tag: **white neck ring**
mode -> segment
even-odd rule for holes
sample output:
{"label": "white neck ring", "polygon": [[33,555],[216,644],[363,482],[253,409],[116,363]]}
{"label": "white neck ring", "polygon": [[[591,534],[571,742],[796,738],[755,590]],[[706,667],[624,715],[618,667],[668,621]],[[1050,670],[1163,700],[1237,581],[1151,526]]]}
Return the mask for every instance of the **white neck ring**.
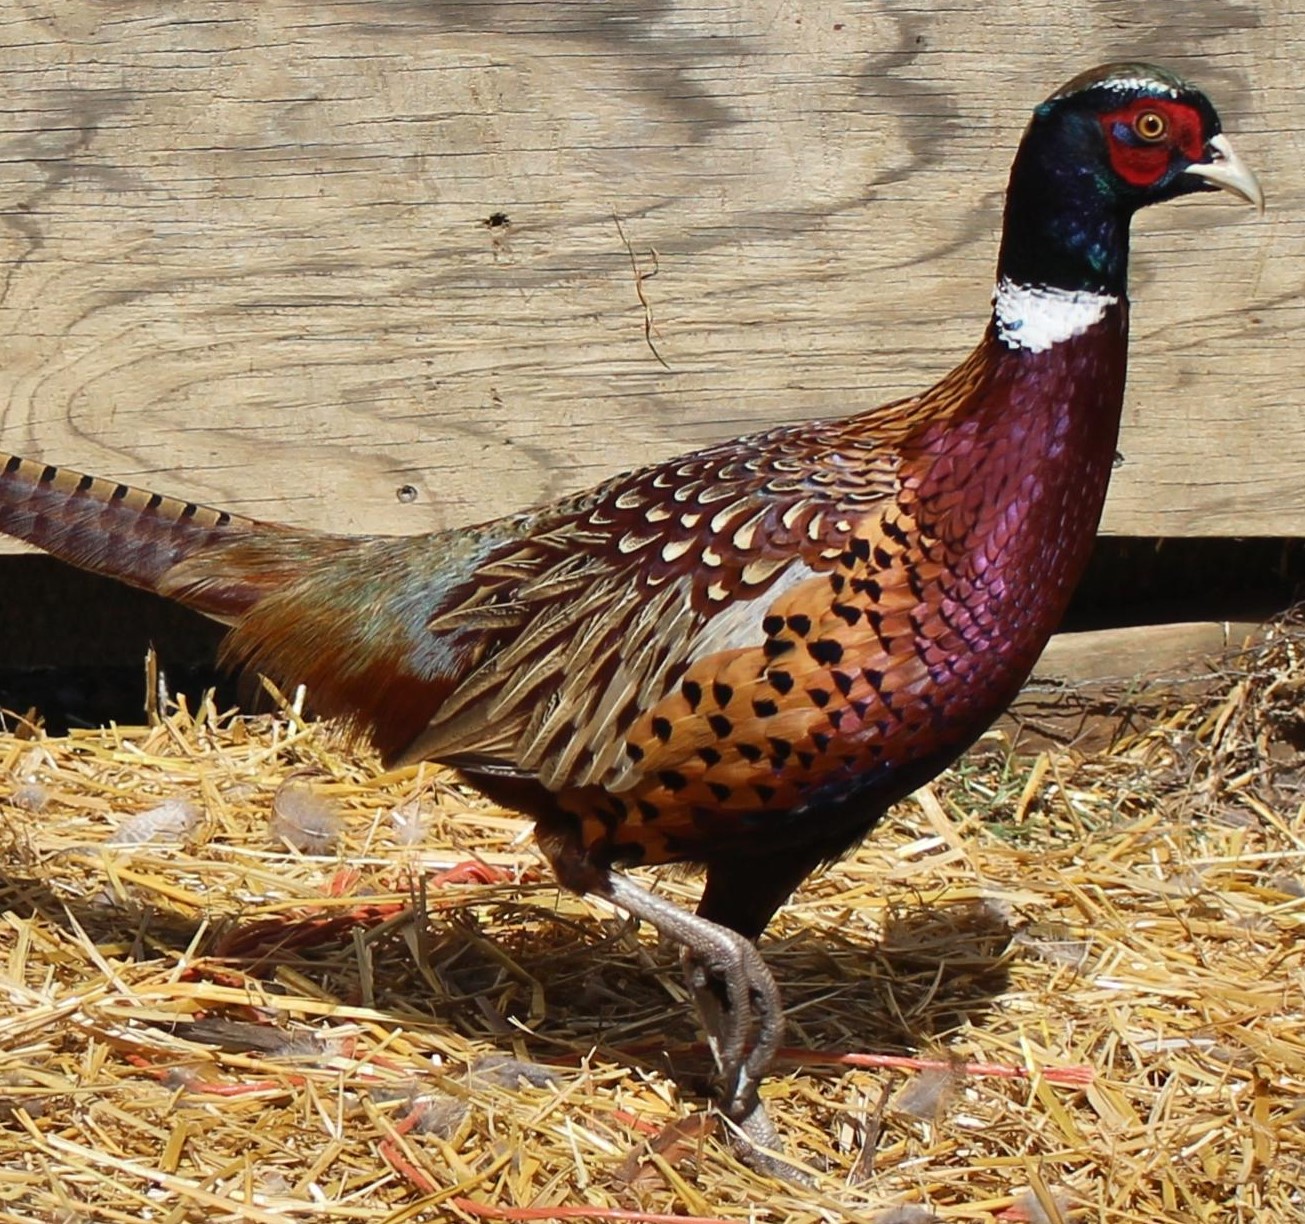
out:
{"label": "white neck ring", "polygon": [[1003,277],[999,281],[993,296],[994,316],[999,340],[1009,348],[1038,353],[1081,334],[1101,321],[1108,309],[1119,302],[1118,296],[1103,293],[1015,283]]}

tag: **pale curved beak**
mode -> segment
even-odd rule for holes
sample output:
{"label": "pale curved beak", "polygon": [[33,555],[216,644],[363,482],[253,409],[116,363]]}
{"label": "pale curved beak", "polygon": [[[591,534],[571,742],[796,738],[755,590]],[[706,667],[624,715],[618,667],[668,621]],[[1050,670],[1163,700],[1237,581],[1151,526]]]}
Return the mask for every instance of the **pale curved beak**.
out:
{"label": "pale curved beak", "polygon": [[1256,206],[1260,213],[1264,212],[1265,205],[1263,193],[1257,178],[1239,157],[1228,139],[1221,134],[1211,138],[1207,146],[1213,153],[1212,161],[1190,165],[1185,172],[1200,178],[1213,186],[1227,191]]}

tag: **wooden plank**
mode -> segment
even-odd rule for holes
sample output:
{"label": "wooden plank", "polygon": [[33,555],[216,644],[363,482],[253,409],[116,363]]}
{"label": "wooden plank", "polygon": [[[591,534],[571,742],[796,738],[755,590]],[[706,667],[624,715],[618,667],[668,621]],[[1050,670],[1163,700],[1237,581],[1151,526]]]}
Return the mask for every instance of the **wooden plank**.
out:
{"label": "wooden plank", "polygon": [[1059,634],[1053,637],[1039,660],[1029,686],[1062,684],[1079,685],[1090,683],[1129,684],[1170,674],[1188,675],[1209,670],[1212,662],[1251,643],[1263,628],[1259,623],[1246,621],[1211,621],[1137,626]]}
{"label": "wooden plank", "polygon": [[[1134,372],[1107,530],[1140,534],[1305,534],[1305,347],[1297,342],[1305,319],[1305,144],[1297,84],[1305,31],[1300,8],[1203,0],[1193,5],[961,0],[944,7],[824,0],[405,3],[200,0],[179,7],[53,0],[9,5],[0,21],[0,61],[7,87],[3,128],[0,446],[248,512],[340,530],[413,531],[485,518],[712,439],[802,416],[835,414],[923,387],[968,350],[986,314],[1005,171],[1031,105],[1075,71],[1108,57],[1156,57],[1206,85],[1271,197],[1268,218],[1210,200],[1184,202],[1144,218],[1136,247]],[[650,305],[661,365],[647,343],[640,289]]]}
{"label": "wooden plank", "polygon": [[1261,639],[1264,628],[1260,623],[1219,621],[1136,626],[1056,635],[1046,648],[1030,680],[997,724],[1019,752],[1026,753],[1054,746],[1072,746],[1085,753],[1104,751],[1124,733],[1141,731],[1184,704],[1228,685],[1228,668],[1237,666],[1237,654]]}

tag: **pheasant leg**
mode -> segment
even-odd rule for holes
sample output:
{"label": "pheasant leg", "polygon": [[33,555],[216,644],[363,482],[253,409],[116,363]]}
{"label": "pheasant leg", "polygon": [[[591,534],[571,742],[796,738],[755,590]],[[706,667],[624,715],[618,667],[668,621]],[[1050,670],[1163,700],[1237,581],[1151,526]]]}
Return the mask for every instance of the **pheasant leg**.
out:
{"label": "pheasant leg", "polygon": [[[708,1042],[725,1085],[723,1110],[740,1135],[741,1157],[754,1168],[790,1180],[804,1180],[803,1175],[776,1153],[780,1140],[757,1091],[780,1043],[784,1029],[781,996],[769,970],[753,943],[740,934],[685,910],[666,899],[653,894],[617,872],[610,873],[605,889],[608,899],[683,947],[684,973],[706,1031]],[[748,1041],[755,1030],[756,1037],[749,1050]]]}

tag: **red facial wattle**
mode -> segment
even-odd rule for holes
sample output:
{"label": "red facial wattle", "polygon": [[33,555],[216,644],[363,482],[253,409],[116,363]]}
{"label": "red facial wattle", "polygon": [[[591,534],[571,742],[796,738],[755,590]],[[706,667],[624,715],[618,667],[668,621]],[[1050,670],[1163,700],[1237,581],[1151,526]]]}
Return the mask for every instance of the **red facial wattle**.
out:
{"label": "red facial wattle", "polygon": [[[1205,139],[1201,117],[1195,108],[1179,102],[1150,98],[1140,98],[1101,116],[1100,121],[1106,136],[1112,168],[1125,182],[1139,189],[1148,188],[1160,180],[1169,170],[1175,151],[1189,162],[1200,162],[1205,156]],[[1157,137],[1148,138],[1151,127],[1159,128]]]}

